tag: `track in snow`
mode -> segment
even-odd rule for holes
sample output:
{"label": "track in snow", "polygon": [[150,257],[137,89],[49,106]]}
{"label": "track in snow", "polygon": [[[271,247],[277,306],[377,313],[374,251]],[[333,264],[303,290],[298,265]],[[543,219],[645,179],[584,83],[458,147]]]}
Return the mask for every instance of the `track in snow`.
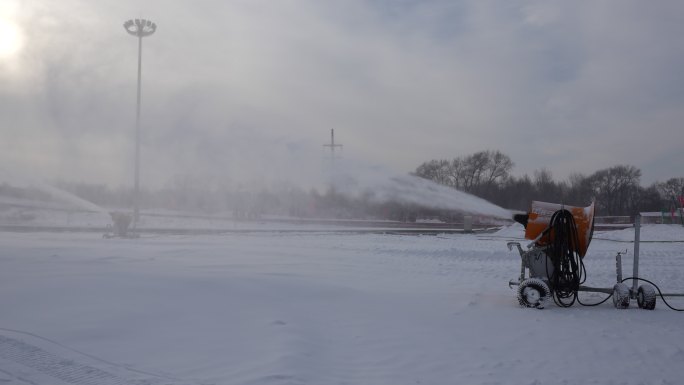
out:
{"label": "track in snow", "polygon": [[79,357],[73,352],[58,352],[65,349],[55,346],[43,348],[24,341],[24,337],[14,338],[10,337],[3,332],[6,335],[0,334],[0,365],[3,369],[0,376],[0,383],[17,384],[39,384],[48,381],[52,384],[94,385],[178,385],[187,383],[154,375],[148,375],[125,368],[106,363],[87,356]]}

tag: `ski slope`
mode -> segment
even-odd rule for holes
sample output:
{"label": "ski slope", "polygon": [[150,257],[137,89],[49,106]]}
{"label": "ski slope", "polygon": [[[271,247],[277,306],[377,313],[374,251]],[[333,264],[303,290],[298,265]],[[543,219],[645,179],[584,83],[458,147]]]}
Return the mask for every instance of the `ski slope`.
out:
{"label": "ski slope", "polygon": [[[669,310],[659,301],[655,311],[613,309],[611,300],[598,307],[523,309],[517,306],[515,292],[506,284],[520,272],[519,256],[505,247],[506,240],[522,238],[522,228],[516,225],[490,235],[412,236],[338,233],[234,234],[223,236],[169,236],[135,239],[103,239],[94,234],[0,233],[0,384],[148,384],[255,384],[263,385],[328,384],[681,384],[684,377],[684,314]],[[660,284],[664,292],[684,292],[684,232],[681,226],[655,225],[642,228],[642,240],[641,249],[641,275]],[[623,262],[631,264],[633,230],[597,234],[585,259],[590,286],[611,286],[614,282],[614,253],[629,250]],[[584,302],[600,301],[602,294],[582,294]],[[684,308],[684,301],[672,300],[673,305]]]}

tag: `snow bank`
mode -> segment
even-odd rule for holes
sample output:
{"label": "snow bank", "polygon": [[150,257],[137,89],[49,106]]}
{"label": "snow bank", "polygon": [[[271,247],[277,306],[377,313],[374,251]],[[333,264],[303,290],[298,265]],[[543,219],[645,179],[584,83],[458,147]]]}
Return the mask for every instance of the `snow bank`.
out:
{"label": "snow bank", "polygon": [[525,230],[524,226],[517,222],[510,225],[502,227],[503,228],[492,234],[498,237],[519,238],[524,238]]}
{"label": "snow bank", "polygon": [[[640,231],[640,240],[646,242],[652,241],[663,242],[672,242],[679,241],[684,242],[684,226],[668,224],[653,224],[649,225],[642,225]],[[595,232],[594,238],[608,240],[626,242],[633,242],[635,235],[635,228],[627,228],[627,229],[608,231]]]}

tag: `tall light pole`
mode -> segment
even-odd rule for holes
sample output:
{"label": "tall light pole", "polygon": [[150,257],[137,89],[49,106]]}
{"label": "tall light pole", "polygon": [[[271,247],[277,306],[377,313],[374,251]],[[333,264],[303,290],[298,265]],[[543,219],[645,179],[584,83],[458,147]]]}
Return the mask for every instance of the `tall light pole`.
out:
{"label": "tall light pole", "polygon": [[139,185],[140,163],[140,121],[141,99],[141,79],[142,57],[142,38],[148,36],[155,32],[157,27],[155,23],[144,19],[127,20],[123,25],[128,33],[138,38],[138,67],[137,90],[136,126],[135,157],[134,197],[134,223],[137,225],[139,218]]}

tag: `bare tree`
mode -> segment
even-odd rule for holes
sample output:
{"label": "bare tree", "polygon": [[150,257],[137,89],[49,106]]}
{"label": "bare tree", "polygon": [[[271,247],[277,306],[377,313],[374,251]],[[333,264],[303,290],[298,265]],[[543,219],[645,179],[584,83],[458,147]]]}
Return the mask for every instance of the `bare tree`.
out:
{"label": "bare tree", "polygon": [[599,210],[606,215],[631,215],[638,209],[637,205],[639,200],[640,186],[639,184],[641,172],[638,168],[626,165],[613,166],[613,167],[597,171],[588,178],[588,182],[596,200]]}
{"label": "bare tree", "polygon": [[508,156],[498,151],[482,151],[465,157],[461,162],[462,166],[461,171],[463,183],[463,189],[467,191],[473,191],[480,190],[484,185],[485,189],[491,186],[500,186],[509,177],[509,173],[514,164]]}
{"label": "bare tree", "polygon": [[427,179],[446,186],[456,187],[454,174],[449,161],[445,160],[431,160],[420,165],[414,173],[414,175]]}
{"label": "bare tree", "polygon": [[674,197],[684,196],[684,178],[680,177],[678,178],[672,178],[664,182],[655,184],[655,187],[660,194],[664,200],[670,200]]}
{"label": "bare tree", "polygon": [[509,176],[510,172],[513,168],[514,164],[510,157],[504,154],[499,151],[489,152],[489,156],[490,160],[488,169],[487,174],[486,183],[495,183],[500,184],[504,182]]}
{"label": "bare tree", "polygon": [[451,161],[449,169],[450,173],[450,177],[453,182],[453,187],[459,189],[464,189],[465,182],[465,162],[460,158],[456,158]]}
{"label": "bare tree", "polygon": [[414,175],[445,185],[483,196],[492,197],[498,195],[498,191],[510,177],[510,173],[514,164],[508,156],[498,151],[482,151],[463,157],[458,157],[449,162],[445,160],[431,160],[420,165],[415,171]]}
{"label": "bare tree", "polygon": [[503,207],[525,211],[529,209],[531,201],[535,192],[535,188],[531,179],[527,174],[519,178],[509,178],[503,187],[498,198],[495,202],[496,203]]}
{"label": "bare tree", "polygon": [[[664,183],[658,183],[648,188],[640,187],[641,172],[637,167],[626,165],[619,165],[597,171],[589,176],[577,173],[570,175],[567,182],[557,182],[550,171],[544,167],[535,171],[532,178],[526,175],[520,178],[514,178],[510,174],[514,164],[509,157],[498,151],[482,151],[463,157],[456,157],[452,161],[436,160],[424,163],[417,169],[415,175],[452,187],[469,192],[507,208],[525,210],[531,200],[543,200],[553,202],[564,202],[571,205],[587,205],[596,200],[599,215],[632,215],[642,210],[654,211],[670,205],[673,197],[684,195],[684,178],[673,178]],[[660,193],[662,200],[658,198],[656,192]]]}

